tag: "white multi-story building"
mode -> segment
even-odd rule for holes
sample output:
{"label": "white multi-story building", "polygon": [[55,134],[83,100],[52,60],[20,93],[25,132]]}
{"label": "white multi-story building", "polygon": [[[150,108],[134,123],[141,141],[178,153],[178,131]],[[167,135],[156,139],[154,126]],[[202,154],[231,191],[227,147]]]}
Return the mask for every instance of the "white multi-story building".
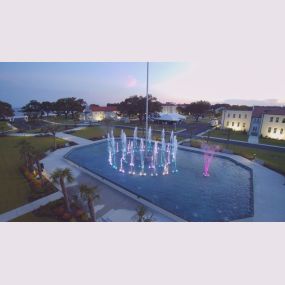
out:
{"label": "white multi-story building", "polygon": [[250,126],[251,122],[252,110],[231,110],[227,109],[229,110],[223,110],[221,125],[222,125],[222,128],[229,128],[235,131],[247,131],[248,133]]}
{"label": "white multi-story building", "polygon": [[262,125],[260,133],[263,137],[269,137],[269,138],[285,140],[285,112],[271,112],[264,114],[262,120]]}
{"label": "white multi-story building", "polygon": [[255,106],[249,110],[224,110],[222,117],[222,128],[230,128],[235,131],[241,131],[245,130],[252,136],[258,136],[266,137],[274,139],[280,139],[285,140],[285,107],[271,107]]}

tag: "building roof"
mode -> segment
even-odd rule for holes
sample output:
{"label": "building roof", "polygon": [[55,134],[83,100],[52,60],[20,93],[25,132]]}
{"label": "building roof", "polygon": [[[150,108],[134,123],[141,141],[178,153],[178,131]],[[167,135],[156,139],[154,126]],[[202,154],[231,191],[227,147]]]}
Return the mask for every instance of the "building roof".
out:
{"label": "building roof", "polygon": [[259,118],[264,114],[279,115],[285,115],[285,107],[269,106],[256,106],[253,108],[253,112],[252,117]]}
{"label": "building roof", "polygon": [[226,107],[226,110],[237,111],[252,111],[253,109],[253,107],[244,106],[232,105],[234,106]]}
{"label": "building roof", "polygon": [[105,112],[112,112],[117,111],[117,110],[116,106],[104,106],[92,105],[91,103],[90,108],[90,110],[93,112],[100,112],[98,111]]}

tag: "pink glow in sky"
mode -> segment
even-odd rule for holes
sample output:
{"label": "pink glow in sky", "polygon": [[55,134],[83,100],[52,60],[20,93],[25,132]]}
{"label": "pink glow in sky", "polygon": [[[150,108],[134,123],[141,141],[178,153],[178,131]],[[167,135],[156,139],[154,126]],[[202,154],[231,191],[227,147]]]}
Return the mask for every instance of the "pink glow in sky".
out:
{"label": "pink glow in sky", "polygon": [[127,86],[128,88],[132,88],[137,86],[137,82],[138,83],[136,78],[130,75],[127,77]]}

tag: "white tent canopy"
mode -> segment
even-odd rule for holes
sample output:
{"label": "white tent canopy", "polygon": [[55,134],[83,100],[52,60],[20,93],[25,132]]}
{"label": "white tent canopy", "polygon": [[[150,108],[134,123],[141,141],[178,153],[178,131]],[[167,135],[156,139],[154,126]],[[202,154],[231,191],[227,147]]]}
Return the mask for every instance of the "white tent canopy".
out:
{"label": "white tent canopy", "polygon": [[156,120],[165,121],[177,122],[179,121],[186,120],[186,117],[177,113],[172,113],[168,114],[164,113],[160,113],[160,117],[156,118]]}

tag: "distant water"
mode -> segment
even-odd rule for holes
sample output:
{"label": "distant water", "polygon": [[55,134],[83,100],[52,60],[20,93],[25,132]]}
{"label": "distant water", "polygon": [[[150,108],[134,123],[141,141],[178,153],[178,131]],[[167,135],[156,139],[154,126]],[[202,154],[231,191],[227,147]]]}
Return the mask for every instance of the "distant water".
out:
{"label": "distant water", "polygon": [[15,113],[14,117],[24,117],[24,115],[22,111],[21,112],[21,108],[17,107],[13,107],[13,109]]}

